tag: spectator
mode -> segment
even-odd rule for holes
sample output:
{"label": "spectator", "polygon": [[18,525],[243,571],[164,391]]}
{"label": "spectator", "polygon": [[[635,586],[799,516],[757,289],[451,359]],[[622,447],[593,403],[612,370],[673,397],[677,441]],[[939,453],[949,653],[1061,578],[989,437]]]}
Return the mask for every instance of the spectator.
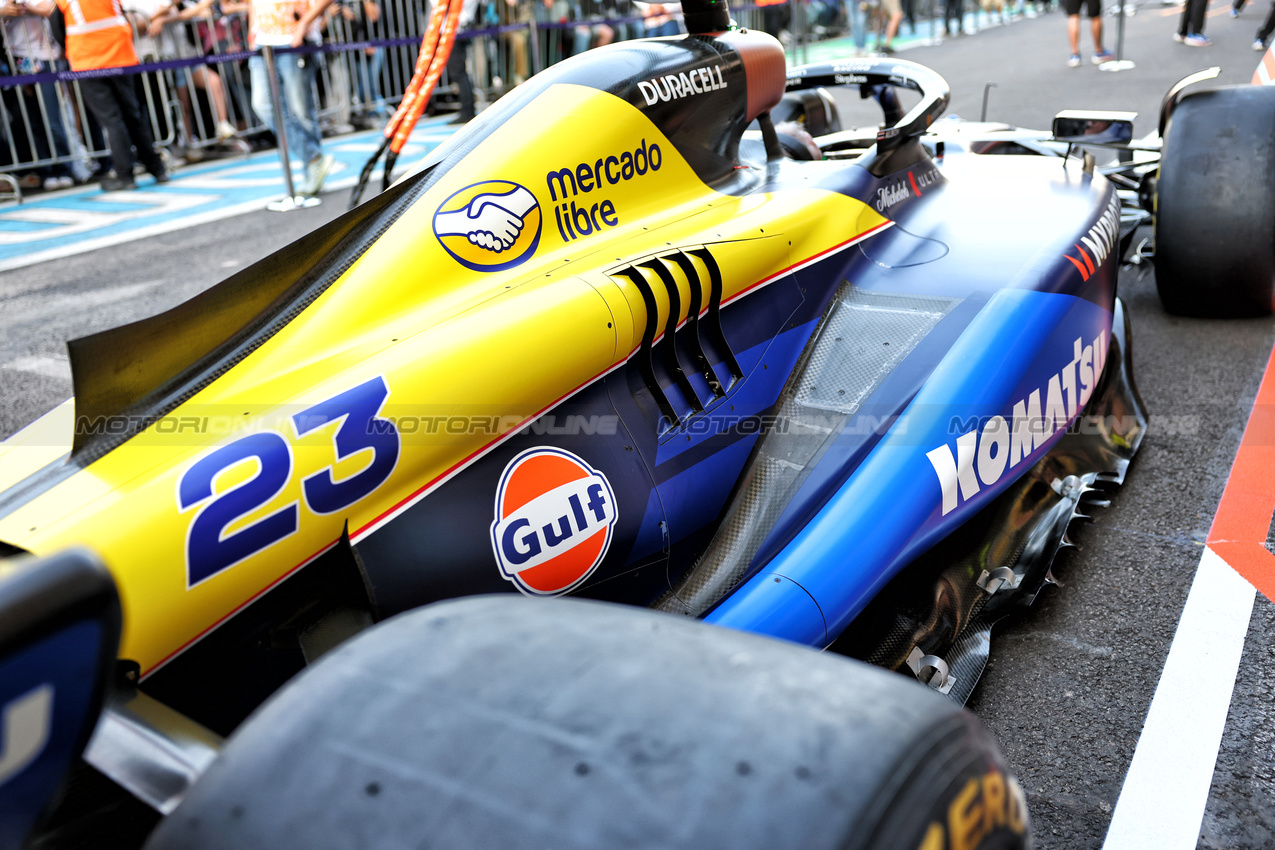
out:
{"label": "spectator", "polygon": [[1175,41],[1194,47],[1203,47],[1212,45],[1212,41],[1203,35],[1203,31],[1208,0],[1186,0],[1178,27],[1173,36]]}
{"label": "spectator", "polygon": [[878,46],[881,53],[890,54],[894,52],[892,42],[903,19],[903,13],[900,0],[881,0],[881,6],[884,12],[888,15],[884,37]]}
{"label": "spectator", "polygon": [[[220,47],[231,47],[230,34],[221,14],[221,9],[215,0],[201,0],[187,5],[178,0],[129,0],[133,7],[149,12],[148,41],[152,40],[161,58],[174,58],[180,55],[178,42],[166,28],[170,23],[194,20],[198,22],[197,33],[203,55],[208,56],[221,52]],[[211,66],[196,66],[177,76],[177,94],[182,106],[188,132],[193,134],[197,124],[194,118],[187,80],[196,87],[205,91],[213,110],[216,122],[215,137],[219,142],[237,142],[237,129],[229,120],[226,94],[221,75]]]}
{"label": "spectator", "polygon": [[[29,129],[35,148],[33,152],[38,160],[47,160],[56,157],[60,162],[37,169],[36,176],[46,190],[68,188],[76,182],[70,166],[66,164],[71,154],[57,84],[47,81],[20,88],[16,94],[24,99],[24,107],[16,113],[25,115],[33,124]],[[22,75],[52,72],[62,52],[51,36],[45,21],[31,12],[21,0],[0,5],[0,16],[4,16],[3,29],[8,50],[14,64],[9,73]]]}
{"label": "spectator", "polygon": [[[459,92],[460,110],[451,123],[456,124],[466,123],[475,117],[475,98],[473,86],[467,70],[467,61],[472,39],[458,37],[453,45],[447,61],[446,70],[449,79],[457,84]],[[458,22],[458,35],[465,30],[472,28],[476,18],[478,4],[476,0],[464,0]]]}
{"label": "spectator", "polygon": [[1068,19],[1068,35],[1071,51],[1067,63],[1069,67],[1079,67],[1081,63],[1080,46],[1080,14],[1082,2],[1090,19],[1092,37],[1095,51],[1090,59],[1095,65],[1112,60],[1114,56],[1103,48],[1102,43],[1103,32],[1101,0],[1064,0],[1064,6]]}
{"label": "spectator", "polygon": [[791,9],[786,0],[756,0],[757,5],[761,6],[762,30],[775,37],[779,38],[781,32],[788,29],[791,21]]}
{"label": "spectator", "polygon": [[645,32],[648,37],[675,36],[681,32],[680,25],[673,12],[674,8],[680,10],[680,3],[674,4],[647,3],[635,1],[634,5],[641,10],[644,20]]}
{"label": "spectator", "polygon": [[[299,192],[304,195],[318,194],[334,160],[322,152],[320,128],[314,96],[314,86],[317,63],[313,55],[289,52],[275,55],[275,66],[283,101],[278,105],[283,119],[285,138],[289,149],[305,163],[306,178]],[[304,0],[252,0],[250,11],[250,48],[300,46],[304,43],[318,44],[320,39],[316,22],[331,1],[322,2],[305,9]],[[249,60],[252,106],[259,119],[274,130],[274,116],[270,82],[263,57],[256,55]]]}
{"label": "spectator", "polygon": [[944,6],[945,22],[945,34],[948,36],[959,35],[963,34],[963,0],[945,0]]}
{"label": "spectator", "polygon": [[[602,23],[593,24],[581,23],[574,28],[574,36],[573,55],[585,52],[592,47],[600,47],[612,43],[615,37],[615,32],[608,24]],[[572,6],[573,16],[576,21],[602,21],[602,16],[596,4],[591,4],[589,0],[575,0]]]}
{"label": "spectator", "polygon": [[1273,31],[1275,31],[1275,0],[1272,0],[1270,9],[1262,26],[1257,33],[1252,49],[1258,52],[1263,52],[1267,49],[1267,45]]}
{"label": "spectator", "polygon": [[[380,81],[385,59],[384,49],[377,47],[367,47],[362,50],[362,58],[356,58],[354,73],[354,90],[361,112],[360,121],[365,124],[371,119],[383,123],[390,116],[381,92]],[[369,41],[375,39],[374,29],[381,19],[381,7],[377,0],[347,0],[356,13],[351,23],[352,38],[357,41]]]}
{"label": "spectator", "polygon": [[855,56],[861,56],[866,53],[866,17],[861,0],[845,0],[844,5],[845,13],[855,47]]}
{"label": "spectator", "polygon": [[[513,74],[513,85],[518,85],[525,81],[529,75],[527,32],[519,30],[507,33],[504,37],[509,44],[512,56]],[[505,0],[508,14],[512,22],[528,24],[536,19],[532,5],[532,0]]]}
{"label": "spectator", "polygon": [[631,0],[608,0],[606,11],[607,16],[621,21],[616,28],[616,40],[625,40],[644,37],[644,27],[641,18],[636,16]]}
{"label": "spectator", "polygon": [[[353,88],[349,65],[351,57],[349,52],[335,48],[318,56],[310,57],[318,60],[319,68],[327,71],[326,75],[317,75],[322,116],[321,132],[331,135],[342,135],[355,130],[351,123]],[[356,17],[355,11],[339,0],[328,7],[318,19],[321,36],[325,45],[335,45],[351,42],[350,24]]]}
{"label": "spectator", "polygon": [[[164,162],[155,149],[148,121],[141,115],[133,75],[120,74],[79,80],[80,90],[86,106],[106,132],[112,157],[113,173],[104,176],[100,182],[104,191],[135,189],[133,147],[149,173],[161,184],[169,181]],[[66,53],[72,71],[80,71],[135,67],[138,63],[132,40],[133,29],[120,10],[116,0],[56,0],[56,7],[60,9],[66,21]],[[47,17],[53,14],[55,0],[31,0],[26,4],[35,13]]]}

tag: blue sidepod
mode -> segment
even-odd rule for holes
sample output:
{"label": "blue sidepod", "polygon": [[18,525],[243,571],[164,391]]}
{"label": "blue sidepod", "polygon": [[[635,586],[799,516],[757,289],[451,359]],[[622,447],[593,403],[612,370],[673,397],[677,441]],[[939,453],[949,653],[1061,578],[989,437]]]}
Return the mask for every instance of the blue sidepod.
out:
{"label": "blue sidepod", "polygon": [[[945,357],[896,424],[808,525],[757,574],[706,616],[708,622],[814,645],[824,645],[836,638],[873,597],[905,565],[967,520],[1047,453],[1082,407],[1100,374],[1113,314],[1092,302],[1069,295],[1023,290],[1004,290],[995,294]],[[804,588],[819,608],[794,617],[786,582],[775,583],[776,575]]]}

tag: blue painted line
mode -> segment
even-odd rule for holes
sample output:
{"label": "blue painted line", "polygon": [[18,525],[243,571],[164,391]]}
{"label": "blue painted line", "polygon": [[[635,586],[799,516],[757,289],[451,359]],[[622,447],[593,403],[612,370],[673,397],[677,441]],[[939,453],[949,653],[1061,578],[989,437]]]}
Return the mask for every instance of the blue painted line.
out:
{"label": "blue painted line", "polygon": [[[0,205],[0,269],[13,268],[155,234],[176,230],[243,213],[284,196],[285,188],[277,151],[264,151],[246,156],[234,157],[177,169],[168,184],[155,184],[147,174],[137,177],[138,190],[105,194],[95,185],[38,196],[23,203]],[[324,151],[336,160],[325,183],[325,191],[352,187],[371,150],[383,137],[379,131],[368,131],[324,140]],[[460,126],[451,124],[449,115],[420,122],[409,141],[397,172],[405,173],[410,164],[452,135]],[[294,187],[304,182],[304,167],[293,161]],[[371,185],[379,185],[379,168]],[[54,221],[39,221],[44,212]]]}

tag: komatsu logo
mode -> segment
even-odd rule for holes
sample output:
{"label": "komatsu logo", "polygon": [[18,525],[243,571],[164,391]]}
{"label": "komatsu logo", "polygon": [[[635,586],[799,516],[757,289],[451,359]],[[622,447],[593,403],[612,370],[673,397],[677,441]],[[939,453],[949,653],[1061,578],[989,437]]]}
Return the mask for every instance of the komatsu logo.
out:
{"label": "komatsu logo", "polygon": [[553,596],[565,593],[582,584],[603,560],[611,542],[613,528],[618,516],[613,491],[606,477],[575,455],[557,448],[540,447],[521,453],[505,469],[496,493],[495,518],[491,528],[493,548],[501,574],[527,596]]}
{"label": "komatsu logo", "polygon": [[956,439],[956,454],[947,443],[926,453],[937,476],[942,496],[942,514],[946,515],[980,491],[980,486],[993,486],[1008,469],[1012,469],[1041,447],[1083,409],[1103,371],[1107,349],[1107,334],[1104,329],[1091,344],[1084,344],[1081,338],[1074,340],[1072,360],[1045,382],[1043,407],[1041,389],[1034,389],[1027,397],[1016,402],[1012,409],[1012,428],[1004,416],[996,415]]}
{"label": "komatsu logo", "polygon": [[1063,255],[1073,264],[1081,275],[1083,281],[1087,281],[1095,272],[1111,251],[1119,237],[1119,228],[1120,220],[1118,199],[1114,197],[1102,216],[1081,239],[1081,244],[1074,244],[1076,257],[1069,251]]}
{"label": "komatsu logo", "polygon": [[647,81],[639,81],[637,85],[647,105],[651,106],[658,102],[666,102],[690,96],[727,88],[720,66],[716,65],[709,68],[699,68],[677,74],[669,74]]}

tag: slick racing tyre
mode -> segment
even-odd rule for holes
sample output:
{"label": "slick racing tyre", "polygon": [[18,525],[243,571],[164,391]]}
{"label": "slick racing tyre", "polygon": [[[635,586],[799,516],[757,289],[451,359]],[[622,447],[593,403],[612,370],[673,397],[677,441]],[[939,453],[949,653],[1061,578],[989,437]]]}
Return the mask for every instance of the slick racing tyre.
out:
{"label": "slick racing tyre", "polygon": [[1201,317],[1245,317],[1270,315],[1275,299],[1275,86],[1237,86],[1197,91],[1184,96],[1169,119],[1156,189],[1155,231],[1157,287],[1164,307],[1173,314]]}
{"label": "slick racing tyre", "polygon": [[400,616],[350,641],[285,687],[231,738],[221,756],[146,845],[151,850],[305,847],[309,850],[392,847],[475,848],[734,848],[937,850],[949,847],[1018,848],[1028,844],[1024,796],[979,721],[959,706],[905,677],[809,649],[640,609],[579,600],[529,600],[510,595],[444,602]]}

